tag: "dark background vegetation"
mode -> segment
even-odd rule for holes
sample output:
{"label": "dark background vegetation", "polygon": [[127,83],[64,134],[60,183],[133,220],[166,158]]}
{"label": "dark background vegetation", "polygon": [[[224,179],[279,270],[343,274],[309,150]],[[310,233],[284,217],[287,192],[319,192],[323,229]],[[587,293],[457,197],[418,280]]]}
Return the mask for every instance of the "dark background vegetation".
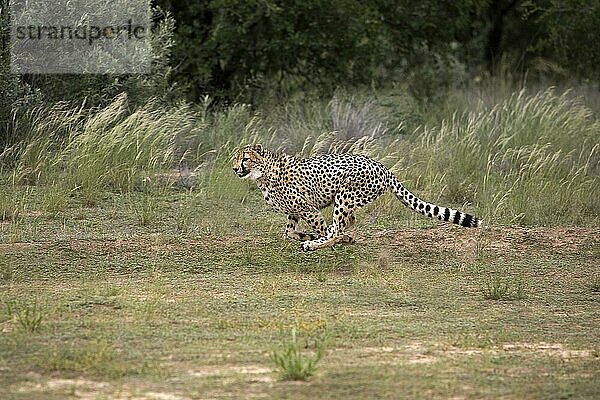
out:
{"label": "dark background vegetation", "polygon": [[496,75],[501,67],[522,75],[528,71],[549,79],[578,78],[598,80],[598,71],[595,62],[600,54],[600,3],[594,0],[534,1],[505,0],[425,1],[386,0],[366,1],[342,0],[321,1],[223,0],[194,2],[161,0],[158,5],[172,12],[177,22],[176,41],[173,60],[178,67],[174,78],[186,87],[191,98],[196,99],[207,92],[230,98],[242,97],[265,88],[275,79],[279,89],[296,89],[300,86],[316,87],[325,92],[339,85],[373,84],[384,85],[400,80],[415,79],[414,90],[419,96],[430,97],[440,88],[475,75],[484,76]]}
{"label": "dark background vegetation", "polygon": [[[190,121],[189,137],[173,139],[181,146],[174,155],[196,151],[198,165],[203,153],[213,151],[239,134],[232,128],[253,131],[253,117],[264,122],[262,141],[274,130],[279,137],[270,144],[281,145],[285,138],[293,143],[289,151],[304,149],[311,136],[329,132],[340,132],[340,138],[357,138],[379,132],[410,133],[413,145],[421,140],[424,126],[441,124],[455,113],[474,112],[478,109],[473,100],[486,98],[489,106],[507,101],[511,106],[528,113],[527,102],[509,96],[528,86],[531,93],[559,85],[558,95],[571,86],[581,89],[566,97],[586,96],[586,106],[597,113],[600,48],[600,3],[596,0],[513,0],[410,1],[374,0],[209,0],[203,1],[153,0],[152,73],[144,75],[63,75],[11,74],[8,0],[0,0],[1,57],[0,70],[0,170],[8,171],[23,161],[24,148],[47,134],[50,150],[64,147],[77,136],[83,121],[102,107],[123,107],[132,115],[148,107],[164,110],[186,104]],[[530,110],[533,121],[514,136],[543,138],[545,134],[535,126],[538,113],[551,122],[560,120],[562,114],[541,113],[536,108]],[[590,128],[577,144],[562,148],[567,153],[593,142],[596,125],[583,109],[581,123]],[[567,136],[553,128],[551,137],[564,144]],[[363,97],[363,105],[351,104],[356,93]],[[568,98],[559,98],[556,104],[570,104]],[[575,103],[567,114],[577,115]],[[42,122],[43,115],[52,115],[47,122]],[[321,126],[310,121],[329,121]],[[594,170],[596,158],[589,156]],[[63,123],[70,128],[56,128]]]}
{"label": "dark background vegetation", "polygon": [[107,102],[123,90],[139,100],[158,95],[168,101],[182,97],[195,101],[207,95],[227,103],[238,101],[256,103],[267,95],[286,95],[303,91],[329,96],[335,88],[360,86],[385,87],[400,82],[407,83],[412,95],[428,101],[442,95],[445,88],[459,85],[471,79],[483,79],[509,71],[513,76],[550,81],[598,82],[600,68],[596,65],[600,55],[600,3],[595,0],[500,0],[424,1],[386,0],[359,1],[353,0],[213,0],[204,1],[154,0],[153,5],[163,10],[155,14],[156,25],[163,31],[156,46],[156,64],[153,76],[17,76],[9,74],[8,0],[1,0],[2,14],[2,63],[0,67],[2,143],[10,139],[11,107],[36,101],[79,100],[87,96],[89,105]]}

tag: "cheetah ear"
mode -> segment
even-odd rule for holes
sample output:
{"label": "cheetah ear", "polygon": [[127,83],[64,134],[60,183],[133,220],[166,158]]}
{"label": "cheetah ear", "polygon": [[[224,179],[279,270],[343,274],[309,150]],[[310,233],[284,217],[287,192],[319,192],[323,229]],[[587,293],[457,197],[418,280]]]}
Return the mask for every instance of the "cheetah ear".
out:
{"label": "cheetah ear", "polygon": [[252,148],[255,152],[262,156],[263,154],[264,156],[264,150],[261,144],[255,144]]}

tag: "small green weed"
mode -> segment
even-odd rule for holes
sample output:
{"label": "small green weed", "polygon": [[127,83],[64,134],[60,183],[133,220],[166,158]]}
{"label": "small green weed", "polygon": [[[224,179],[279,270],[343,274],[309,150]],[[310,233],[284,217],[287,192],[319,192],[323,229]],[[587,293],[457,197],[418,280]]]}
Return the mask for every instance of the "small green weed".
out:
{"label": "small green weed", "polygon": [[44,311],[40,307],[37,300],[32,303],[19,305],[7,303],[7,307],[9,311],[9,315],[14,315],[19,324],[20,327],[27,332],[32,333],[38,332],[41,328],[44,317]]}
{"label": "small green weed", "polygon": [[4,309],[2,314],[0,314],[0,323],[10,320],[12,320],[14,315],[14,303],[12,302],[4,302]]}
{"label": "small green weed", "polygon": [[326,271],[322,269],[316,272],[316,277],[317,281],[321,283],[325,283],[327,280],[327,271]]}
{"label": "small green weed", "polygon": [[67,208],[70,192],[64,186],[60,185],[55,185],[42,192],[43,194],[42,200],[45,211],[48,212],[51,218],[55,218],[59,213],[63,211]]}
{"label": "small green weed", "polygon": [[16,270],[8,263],[3,263],[1,259],[0,260],[0,282],[8,282],[10,281],[14,278]]}
{"label": "small green weed", "polygon": [[197,212],[193,199],[192,195],[188,194],[185,199],[182,203],[180,208],[178,208],[175,218],[176,227],[178,232],[183,233],[192,233],[196,227],[194,224],[194,217],[196,216]]}
{"label": "small green weed", "polygon": [[241,267],[255,265],[257,262],[253,249],[249,242],[250,241],[244,241],[242,249],[242,253],[239,258],[239,266]]}
{"label": "small green weed", "polygon": [[139,203],[132,205],[132,209],[137,219],[138,223],[142,226],[149,226],[158,218],[158,212],[157,199],[150,195],[144,195],[141,199]]}
{"label": "small green weed", "polygon": [[315,346],[316,350],[314,354],[301,353],[296,334],[296,329],[292,329],[292,337],[291,341],[285,344],[283,350],[273,352],[271,358],[280,371],[283,380],[305,380],[314,374],[317,365],[324,355],[324,347],[321,341],[316,341]]}
{"label": "small green weed", "polygon": [[498,277],[493,277],[483,284],[480,289],[485,300],[499,300],[503,301],[520,300],[524,299],[525,295],[523,285],[520,283],[511,282],[505,279],[502,279]]}
{"label": "small green weed", "polygon": [[9,221],[13,221],[17,220],[23,209],[22,200],[17,197],[16,193],[8,191],[4,189],[0,192],[0,222]]}
{"label": "small green weed", "polygon": [[160,301],[156,299],[152,299],[146,301],[141,304],[139,310],[139,314],[142,319],[149,322],[158,320],[162,317],[164,309]]}

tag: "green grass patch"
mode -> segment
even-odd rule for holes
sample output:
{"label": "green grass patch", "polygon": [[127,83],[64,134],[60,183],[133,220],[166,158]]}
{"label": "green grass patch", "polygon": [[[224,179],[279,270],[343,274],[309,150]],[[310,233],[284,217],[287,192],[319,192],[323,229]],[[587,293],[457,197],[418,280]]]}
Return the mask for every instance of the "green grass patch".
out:
{"label": "green grass patch", "polygon": [[[358,243],[304,254],[297,244],[282,237],[285,220],[265,207],[258,192],[231,192],[238,200],[170,190],[106,195],[102,204],[88,209],[73,198],[58,220],[24,213],[19,219],[27,227],[36,219],[38,228],[22,232],[27,242],[1,244],[0,319],[0,398],[13,399],[22,393],[61,398],[72,390],[52,382],[73,382],[84,393],[113,397],[125,388],[138,394],[167,393],[184,397],[216,397],[224,391],[235,397],[267,393],[276,397],[313,398],[315,390],[333,397],[392,397],[401,391],[410,398],[463,396],[468,397],[546,398],[557,391],[571,392],[575,398],[594,394],[595,387],[586,376],[598,361],[595,322],[598,318],[596,291],[587,289],[600,272],[596,260],[598,228],[489,228],[477,231],[442,226],[405,228],[405,221],[368,222],[383,217],[379,205],[365,208],[357,229]],[[17,304],[32,306],[32,299],[43,299],[41,329],[31,334],[16,319]],[[146,225],[140,224],[134,209],[151,195],[159,214]],[[176,217],[184,207],[193,207],[184,233]],[[44,199],[43,192],[29,198],[31,207]],[[104,382],[101,390],[89,383],[99,381]],[[287,379],[309,378],[300,384]]]}
{"label": "green grass patch", "polygon": [[505,301],[516,300],[523,300],[525,297],[525,291],[522,283],[514,282],[514,279],[496,277],[498,276],[492,276],[482,286],[480,289],[484,299],[489,300],[501,300]]}
{"label": "green grass patch", "polygon": [[8,314],[13,314],[18,322],[20,328],[29,333],[37,333],[41,329],[44,316],[44,311],[36,300],[30,304],[12,305],[7,302]]}
{"label": "green grass patch", "polygon": [[303,352],[300,347],[296,334],[296,330],[292,328],[291,337],[287,342],[282,345],[283,349],[273,351],[271,358],[278,369],[283,380],[305,380],[312,376],[315,372],[318,364],[325,354],[324,344],[320,341],[315,342],[315,349],[314,353]]}
{"label": "green grass patch", "polygon": [[160,370],[158,366],[151,362],[138,362],[124,359],[113,345],[104,340],[93,340],[80,347],[70,348],[59,348],[55,350],[51,350],[49,354],[40,358],[37,364],[38,368],[48,372],[71,373],[77,373],[89,376],[100,376],[110,378],[121,378],[126,376],[154,374],[159,374]]}

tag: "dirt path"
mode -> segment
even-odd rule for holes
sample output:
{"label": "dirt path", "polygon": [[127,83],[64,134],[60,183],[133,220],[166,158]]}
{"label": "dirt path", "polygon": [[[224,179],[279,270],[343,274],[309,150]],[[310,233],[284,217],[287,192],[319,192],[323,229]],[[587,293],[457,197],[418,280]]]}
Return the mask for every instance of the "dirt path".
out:
{"label": "dirt path", "polygon": [[[475,230],[458,228],[453,226],[440,226],[432,229],[412,228],[374,231],[371,238],[363,237],[358,243],[367,243],[372,240],[386,241],[393,246],[404,246],[459,250],[465,252],[487,249],[502,252],[542,251],[563,252],[572,252],[582,249],[600,252],[600,228],[558,227],[547,228],[543,227],[530,228],[522,227],[489,227]],[[57,245],[68,246],[73,250],[83,250],[89,252],[152,250],[168,249],[211,244],[218,245],[236,242],[215,237],[204,240],[192,239],[178,239],[176,243],[167,243],[155,234],[146,234],[133,239],[104,240],[74,239],[63,241],[52,241],[0,243],[0,252],[26,251],[36,249],[42,249]],[[364,236],[360,231],[358,236]]]}

